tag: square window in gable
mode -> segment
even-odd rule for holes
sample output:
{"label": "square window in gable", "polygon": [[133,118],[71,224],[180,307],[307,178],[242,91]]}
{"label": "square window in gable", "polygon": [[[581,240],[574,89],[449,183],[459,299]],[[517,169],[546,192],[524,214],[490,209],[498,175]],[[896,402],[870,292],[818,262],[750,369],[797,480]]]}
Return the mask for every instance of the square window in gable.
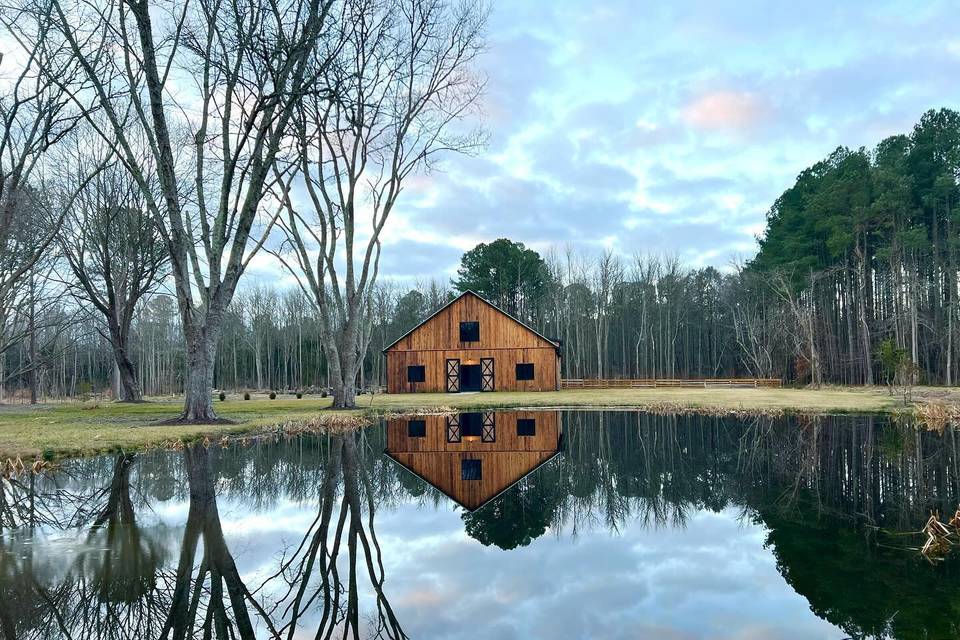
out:
{"label": "square window in gable", "polygon": [[482,461],[477,459],[465,459],[461,461],[461,480],[466,481],[478,481],[482,479]]}
{"label": "square window in gable", "polygon": [[460,322],[460,342],[480,342],[480,329],[479,322],[473,321],[468,322]]}

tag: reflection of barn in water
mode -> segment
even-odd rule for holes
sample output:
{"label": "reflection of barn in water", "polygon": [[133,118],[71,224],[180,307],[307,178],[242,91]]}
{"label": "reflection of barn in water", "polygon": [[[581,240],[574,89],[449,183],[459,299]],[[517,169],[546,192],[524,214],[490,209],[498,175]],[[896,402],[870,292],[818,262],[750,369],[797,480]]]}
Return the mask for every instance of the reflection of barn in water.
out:
{"label": "reflection of barn in water", "polygon": [[387,420],[387,455],[402,466],[427,482],[471,512],[488,502],[559,453],[561,445],[561,425],[559,411],[510,411],[420,416]]}

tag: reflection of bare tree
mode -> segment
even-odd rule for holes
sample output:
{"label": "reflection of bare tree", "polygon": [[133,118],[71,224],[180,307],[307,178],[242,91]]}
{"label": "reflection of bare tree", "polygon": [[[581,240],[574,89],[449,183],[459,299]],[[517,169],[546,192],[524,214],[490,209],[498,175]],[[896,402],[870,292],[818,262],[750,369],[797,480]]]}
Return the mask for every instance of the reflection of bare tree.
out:
{"label": "reflection of bare tree", "polygon": [[[149,637],[157,632],[161,612],[169,601],[169,587],[162,572],[164,555],[157,541],[144,534],[137,520],[131,492],[130,476],[136,457],[132,454],[119,453],[115,458],[113,474],[109,483],[99,494],[103,504],[94,504],[91,512],[92,522],[87,534],[87,545],[91,550],[81,556],[78,574],[86,579],[76,581],[77,595],[71,618],[75,637],[107,637],[128,638]],[[121,616],[127,623],[122,625],[114,624]]]}
{"label": "reflection of bare tree", "polygon": [[62,523],[61,513],[67,497],[63,489],[48,472],[34,473],[28,470],[21,473],[0,475],[0,531],[17,529],[21,527],[56,526]]}
{"label": "reflection of bare tree", "polygon": [[[41,476],[34,478],[34,502],[44,502],[44,526],[51,529],[91,525],[85,536],[84,552],[65,566],[49,558],[27,537],[14,536],[0,548],[0,628],[3,638],[28,638],[127,639],[156,637],[169,601],[169,575],[162,571],[164,557],[159,543],[143,531],[137,522],[131,490],[130,474],[136,458],[125,453],[115,457],[105,487],[95,483],[91,492],[74,492],[59,486],[56,499],[36,500],[49,497],[51,479]],[[102,465],[89,463],[86,479],[103,478],[98,473]]]}
{"label": "reflection of bare tree", "polygon": [[[328,640],[340,628],[343,637],[359,638],[361,633],[359,572],[365,571],[376,599],[376,615],[371,617],[367,636],[378,638],[407,638],[384,592],[385,576],[381,550],[374,528],[375,509],[375,492],[364,452],[365,440],[363,431],[331,436],[317,515],[295,550],[283,560],[280,570],[265,583],[277,579],[285,580],[285,585],[274,607],[287,622],[280,630],[287,638],[293,638],[309,610],[320,609],[315,638]],[[345,540],[347,552],[345,577],[338,566]],[[342,477],[342,496],[338,496],[337,487]]]}
{"label": "reflection of bare tree", "polygon": [[[248,603],[259,612],[263,611],[245,586],[225,541],[218,510],[209,451],[204,446],[196,445],[183,450],[183,460],[188,479],[190,492],[190,505],[175,578],[175,586],[166,621],[159,637],[180,640],[194,636],[195,632],[202,632],[205,638],[227,639],[236,637],[251,640],[256,636],[247,607]],[[273,634],[277,635],[268,616],[262,614],[261,619]],[[203,554],[198,565],[196,561],[199,544],[203,540]],[[227,603],[232,614],[228,614]]]}

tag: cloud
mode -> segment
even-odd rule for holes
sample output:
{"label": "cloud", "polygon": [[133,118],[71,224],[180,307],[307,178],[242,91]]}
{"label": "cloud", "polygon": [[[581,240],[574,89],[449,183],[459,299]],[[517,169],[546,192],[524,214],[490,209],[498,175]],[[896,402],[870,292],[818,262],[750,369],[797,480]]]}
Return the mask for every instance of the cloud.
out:
{"label": "cloud", "polygon": [[760,126],[767,118],[767,108],[759,98],[749,93],[723,90],[705,93],[696,98],[683,107],[681,114],[684,121],[691,126],[708,131],[726,131],[745,132]]}

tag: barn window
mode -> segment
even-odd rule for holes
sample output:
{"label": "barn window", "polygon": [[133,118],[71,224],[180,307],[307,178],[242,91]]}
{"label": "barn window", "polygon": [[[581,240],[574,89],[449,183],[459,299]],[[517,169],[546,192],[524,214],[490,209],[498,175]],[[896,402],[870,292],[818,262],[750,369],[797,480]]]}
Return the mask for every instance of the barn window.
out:
{"label": "barn window", "polygon": [[461,461],[461,480],[466,481],[470,481],[474,480],[478,481],[482,479],[482,467],[481,460],[471,459],[465,459]]}
{"label": "barn window", "polygon": [[532,437],[536,435],[536,423],[535,419],[529,418],[521,418],[517,420],[517,436],[524,437]]}
{"label": "barn window", "polygon": [[460,322],[460,342],[480,342],[480,329],[479,322],[473,321],[468,322]]}
{"label": "barn window", "polygon": [[535,376],[534,363],[516,363],[516,380],[533,380]]}
{"label": "barn window", "polygon": [[422,438],[426,436],[426,424],[424,419],[408,420],[408,437],[413,438]]}
{"label": "barn window", "polygon": [[425,366],[422,365],[407,366],[407,378],[408,382],[425,382]]}

